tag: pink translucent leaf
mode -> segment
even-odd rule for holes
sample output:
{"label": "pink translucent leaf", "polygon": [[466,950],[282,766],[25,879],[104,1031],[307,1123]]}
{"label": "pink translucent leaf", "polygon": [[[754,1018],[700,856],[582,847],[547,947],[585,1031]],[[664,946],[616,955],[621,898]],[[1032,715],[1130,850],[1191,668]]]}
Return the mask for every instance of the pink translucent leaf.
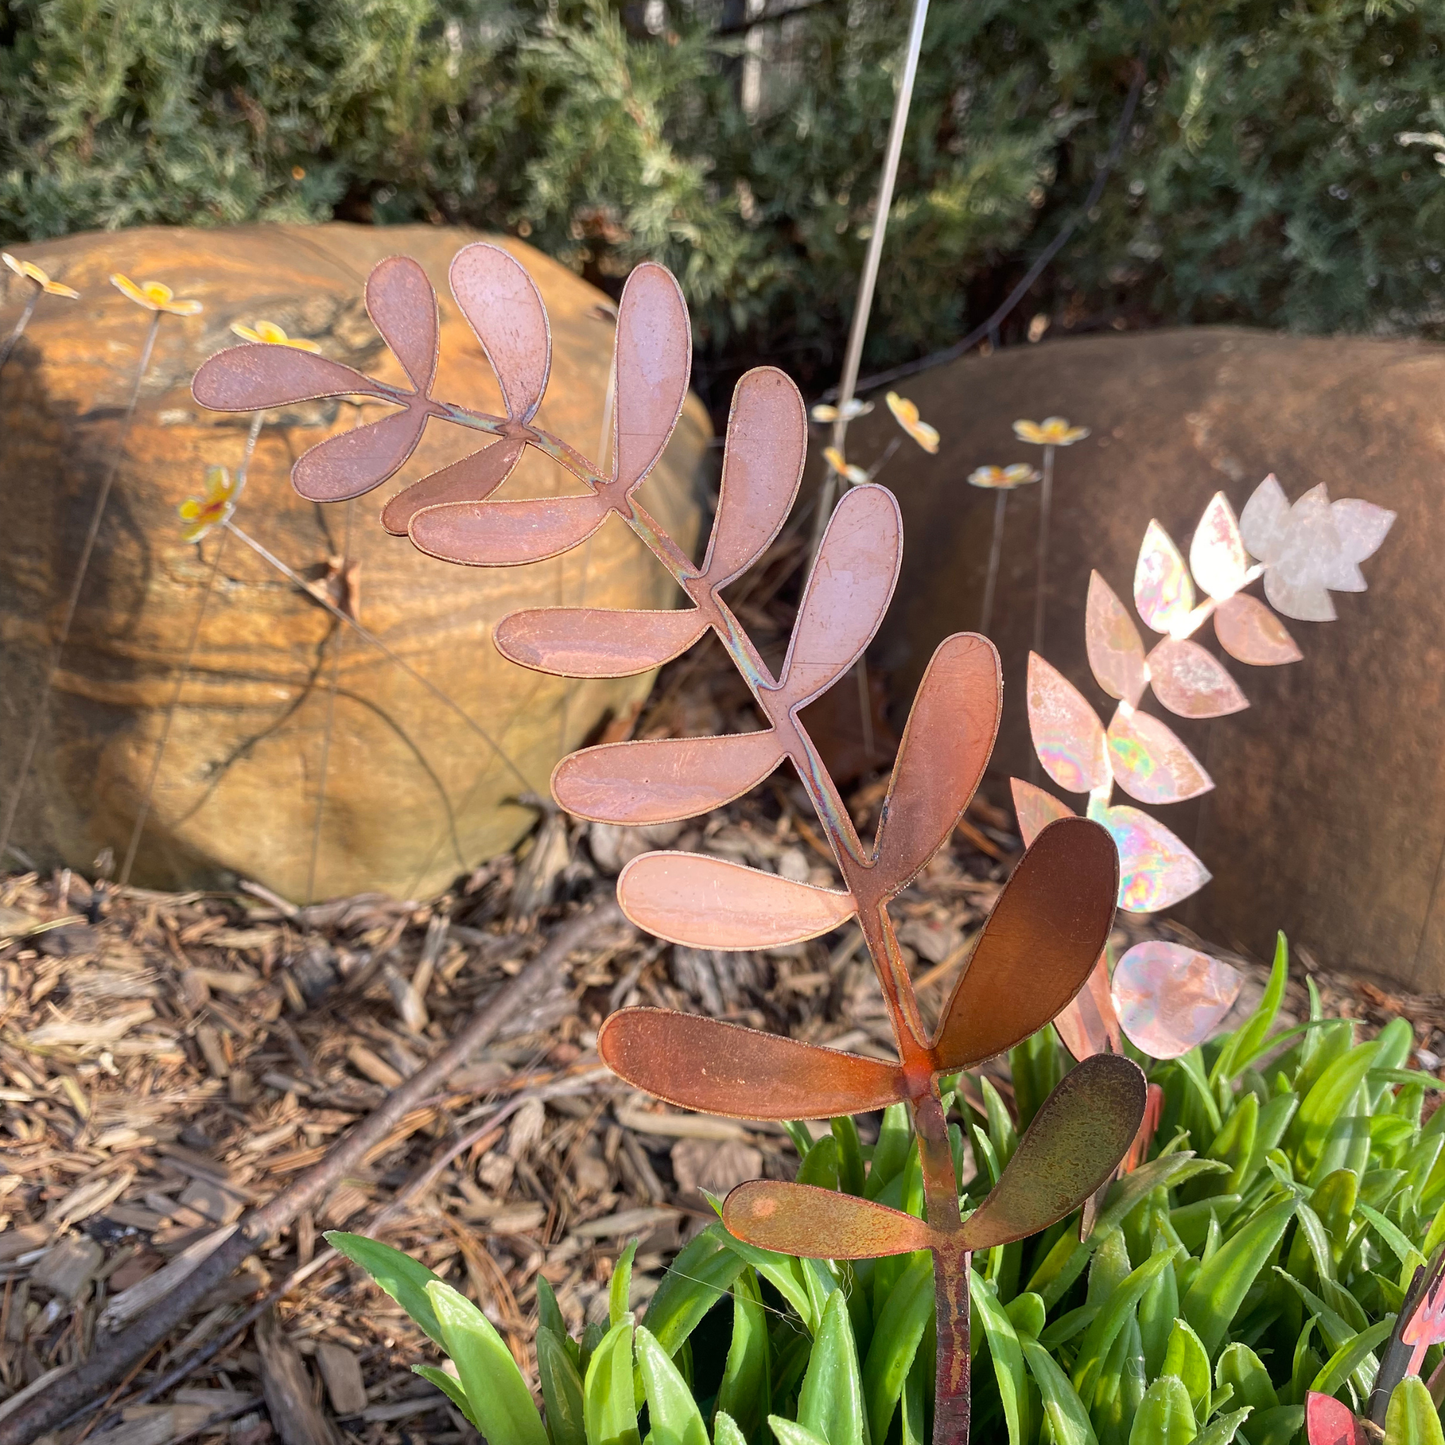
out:
{"label": "pink translucent leaf", "polygon": [[1240,593],[1221,604],[1215,612],[1214,624],[1217,637],[1224,650],[1239,661],[1256,666],[1273,666],[1301,661],[1302,654],[1283,624],[1267,606],[1250,595]]}
{"label": "pink translucent leaf", "polygon": [[939,644],[920,684],[903,735],[878,830],[876,864],[891,893],[902,888],[949,837],[977,787],[992,750],[1002,707],[1002,682],[998,654],[992,643],[977,634],[955,634]]}
{"label": "pink translucent leaf", "polygon": [[634,859],[623,869],[617,884],[618,901],[627,917],[639,927],[669,941],[703,949],[737,950],[786,946],[829,932],[852,917],[857,908],[850,893],[816,888],[714,857],[678,852],[654,852]]}
{"label": "pink translucent leaf", "polygon": [[1128,709],[1121,704],[1110,724],[1107,736],[1108,754],[1114,777],[1123,790],[1140,801],[1155,804],[1178,802],[1210,790],[1213,786],[1212,780],[1178,737],[1163,723],[1148,715]]}
{"label": "pink translucent leaf", "polygon": [[1068,806],[1045,791],[1018,778],[1012,778],[1010,782],[1020,834],[1025,847],[1030,847],[1038,835],[1051,822],[1061,818],[1076,816]]}
{"label": "pink translucent leaf", "polygon": [[1085,625],[1087,653],[1091,669],[1100,687],[1111,696],[1137,706],[1147,684],[1144,649],[1139,633],[1126,609],[1096,570],[1091,573],[1087,597]]}
{"label": "pink translucent leaf", "polygon": [[1286,617],[1307,621],[1332,621],[1337,616],[1328,589],[1333,585],[1336,590],[1364,590],[1364,581],[1356,566],[1345,558],[1325,486],[1319,485],[1304,493],[1289,510],[1277,556],[1271,561],[1264,574],[1264,592],[1271,605]]}
{"label": "pink translucent leaf", "polygon": [[1212,1036],[1231,1009],[1239,993],[1242,981],[1238,972],[1228,964],[1186,946],[1153,939],[1129,948],[1115,967],[1112,980],[1113,1004],[1124,1033],[1141,1052],[1160,1060],[1177,1058]]}
{"label": "pink translucent leaf", "polygon": [[1348,1406],[1332,1396],[1310,1390],[1307,1395],[1306,1414],[1306,1428],[1309,1445],[1367,1445],[1369,1437]]}
{"label": "pink translucent leaf", "polygon": [[1249,553],[1264,563],[1273,564],[1282,557],[1286,545],[1290,504],[1276,477],[1271,473],[1258,486],[1247,502],[1239,519],[1242,538]]}
{"label": "pink translucent leaf", "polygon": [[754,1179],[738,1186],[728,1194],[723,1211],[723,1224],[735,1238],[763,1249],[805,1258],[861,1259],[910,1253],[932,1247],[933,1235],[927,1224],[915,1217],[867,1199],[816,1186]]}
{"label": "pink translucent leaf", "polygon": [[1198,718],[1222,716],[1247,708],[1248,701],[1226,669],[1212,654],[1193,641],[1165,637],[1148,656],[1149,675],[1155,695],[1164,706],[1177,715]]}
{"label": "pink translucent leaf", "polygon": [[504,439],[434,472],[400,491],[388,501],[381,514],[382,526],[393,535],[405,537],[413,515],[428,507],[458,502],[481,502],[503,483],[515,468],[526,445],[518,440]]}
{"label": "pink translucent leaf", "polygon": [[533,670],[566,677],[611,678],[635,675],[659,666],[682,653],[701,637],[707,625],[695,607],[668,611],[630,611],[590,608],[549,608],[520,611],[505,617],[496,627],[493,641],[504,657]]}
{"label": "pink translucent leaf", "polygon": [[1207,596],[1222,602],[1236,593],[1248,582],[1249,561],[1234,512],[1223,492],[1218,492],[1209,502],[1192,539],[1190,551],[1190,566],[1195,580]]}
{"label": "pink translucent leaf", "polygon": [[1047,773],[1061,787],[1070,792],[1087,792],[1109,781],[1110,769],[1104,730],[1094,710],[1074,686],[1041,657],[1031,651],[1028,662],[1027,701],[1030,729],[1035,750]]}
{"label": "pink translucent leaf", "polygon": [[192,394],[198,403],[212,410],[241,412],[267,409],[306,400],[349,395],[385,396],[385,388],[351,367],[290,346],[249,344],[220,351],[202,364],[192,382]]}
{"label": "pink translucent leaf", "polygon": [[551,338],[547,314],[540,294],[524,267],[502,248],[479,241],[459,250],[450,267],[450,283],[455,300],[477,336],[499,382],[508,418],[529,423],[537,409],[547,385],[551,355]]}
{"label": "pink translucent leaf", "polygon": [[727,429],[722,479],[713,531],[703,572],[712,586],[720,589],[744,571],[764,552],[777,535],[796,497],[806,453],[807,421],[802,399],[792,380],[776,368],[766,367],[747,371],[735,389]]}
{"label": "pink translucent leaf", "polygon": [[637,486],[662,455],[685,402],[690,375],[692,344],[687,308],[678,284],[666,267],[645,262],[633,270],[622,292],[616,329],[615,394],[617,480],[627,489]]}
{"label": "pink translucent leaf", "polygon": [[1156,632],[1164,633],[1183,623],[1193,609],[1195,596],[1192,581],[1178,548],[1157,521],[1151,519],[1138,557],[1134,581],[1134,594],[1136,606],[1145,623]]}
{"label": "pink translucent leaf", "polygon": [[891,493],[879,485],[861,485],[847,491],[832,515],[802,595],[794,631],[781,672],[782,684],[791,708],[799,708],[825,690],[854,664],[881,625],[896,583],[901,560],[902,526],[898,504]]}
{"label": "pink translucent leaf", "polygon": [[[418,443],[426,421],[426,412],[419,406],[394,413],[331,438],[310,449],[293,465],[292,482],[300,496],[315,502],[335,502],[359,496],[375,488],[402,467]],[[267,347],[276,351],[290,348]]]}
{"label": "pink translucent leaf", "polygon": [[1397,515],[1397,513],[1360,499],[1342,499],[1332,503],[1332,515],[1344,555],[1350,562],[1357,564],[1369,558],[1381,546]]}
{"label": "pink translucent leaf", "polygon": [[1121,1053],[1122,1033],[1113,1003],[1106,955],[1102,953],[1090,974],[1085,986],[1068,1006],[1053,1019],[1054,1025],[1070,1054],[1079,1061],[1096,1054],[1108,1052]]}
{"label": "pink translucent leaf", "polygon": [[[552,776],[552,793],[561,807],[574,815],[595,821],[638,826],[686,819],[719,807],[744,793],[770,774],[784,758],[784,748],[772,729],[759,732],[711,737],[648,739],[595,746],[570,755],[558,764]],[[658,857],[692,857],[671,854]]]}
{"label": "pink translucent leaf", "polygon": [[558,555],[579,545],[602,525],[610,510],[604,497],[595,495],[438,505],[415,513],[407,531],[414,545],[423,552],[447,561],[486,566],[520,565]]}
{"label": "pink translucent leaf", "polygon": [[1113,837],[1120,856],[1120,879],[1119,908],[1136,913],[1153,913],[1172,906],[1201,889],[1211,876],[1194,853],[1172,831],[1141,810],[1123,806],[1090,808],[1090,816],[1104,825]]}
{"label": "pink translucent leaf", "polygon": [[423,268],[410,257],[394,256],[383,260],[374,267],[366,283],[366,305],[373,322],[402,366],[418,392],[429,395],[435,377],[438,355],[438,324],[436,296]]}

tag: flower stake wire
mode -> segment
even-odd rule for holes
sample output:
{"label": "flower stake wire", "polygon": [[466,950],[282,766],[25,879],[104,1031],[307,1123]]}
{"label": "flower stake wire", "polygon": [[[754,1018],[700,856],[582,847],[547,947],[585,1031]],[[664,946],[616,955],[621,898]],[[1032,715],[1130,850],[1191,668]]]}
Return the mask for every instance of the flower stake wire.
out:
{"label": "flower stake wire", "polygon": [[31,320],[43,295],[51,295],[73,300],[80,298],[80,293],[74,289],[54,280],[40,267],[32,262],[18,258],[7,252],[0,252],[0,259],[6,267],[23,279],[30,281],[34,287],[12,331],[0,346],[0,373],[2,373]]}
{"label": "flower stake wire", "polygon": [[1025,420],[1014,421],[1014,435],[1022,442],[1043,447],[1042,479],[1040,497],[1033,637],[1033,648],[1036,653],[1043,650],[1046,607],[1048,547],[1055,452],[1058,447],[1071,445],[1090,436],[1089,428],[1072,426],[1061,416],[1048,417],[1041,423]]}
{"label": "flower stake wire", "polygon": [[[255,346],[219,353],[196,374],[197,401],[224,410],[249,410],[328,395],[373,395],[403,409],[322,444],[298,460],[293,475],[301,494],[335,501],[364,494],[400,469],[429,419],[470,427],[501,440],[397,493],[382,510],[383,523],[431,555],[468,565],[511,566],[551,558],[582,544],[614,513],[636,533],[679,585],[690,604],[674,611],[566,607],[523,610],[502,620],[493,640],[506,658],[562,677],[611,678],[653,670],[714,631],[746,681],[766,725],[758,733],[603,744],[564,757],[551,778],[556,802],[579,818],[631,827],[685,820],[730,802],[790,761],[816,810],[844,887],[815,887],[710,856],[663,850],[632,859],[618,879],[618,900],[630,920],[665,940],[700,949],[743,950],[799,944],[857,919],[882,989],[899,1054],[893,1063],[812,1045],[712,1019],[650,1008],[623,1009],[604,1022],[597,1047],[625,1080],[673,1104],[738,1118],[825,1118],[906,1103],[916,1127],[927,1220],[864,1198],[803,1184],[750,1181],[728,1195],[723,1222],[741,1240],[795,1255],[844,1259],[933,1251],[938,1357],[934,1441],[963,1445],[969,1420],[969,1285],[971,1253],[1021,1239],[1068,1215],[1108,1179],[1137,1135],[1147,1096],[1142,1072],[1116,1053],[1084,1060],[1043,1103],[992,1191],[963,1218],[941,1079],[1009,1049],[1054,1017],[1084,985],[1110,931],[1118,885],[1118,857],[1105,829],[1087,819],[1065,818],[1042,830],[1011,877],[935,1029],[926,1029],[887,907],[950,838],[993,749],[1002,695],[997,654],[986,638],[960,633],[940,643],[913,703],[875,839],[864,845],[798,714],[851,669],[881,624],[901,566],[901,519],[893,495],[873,483],[849,489],[827,521],[785,658],[775,676],[721,594],[773,543],[795,501],[806,452],[807,417],[793,382],[772,367],[747,372],[733,395],[714,527],[702,563],[696,566],[633,495],[662,455],[685,401],[692,357],[687,311],[675,279],[659,265],[640,265],[625,284],[616,330],[613,464],[605,472],[532,422],[550,366],[550,332],[541,299],[522,267],[502,249],[477,242],[452,261],[451,290],[496,370],[508,415],[492,418],[435,398],[436,299],[420,267],[398,258],[380,263],[366,289],[371,316],[417,388],[395,389],[331,362]],[[582,495],[498,501],[489,496],[529,446],[562,465],[586,488]]]}
{"label": "flower stake wire", "polygon": [[986,637],[989,633],[1000,566],[1007,500],[1010,492],[1019,486],[1038,482],[1042,474],[1027,463],[1015,463],[1007,466],[987,465],[976,468],[967,479],[972,486],[995,491],[996,497],[989,554],[979,631]]}

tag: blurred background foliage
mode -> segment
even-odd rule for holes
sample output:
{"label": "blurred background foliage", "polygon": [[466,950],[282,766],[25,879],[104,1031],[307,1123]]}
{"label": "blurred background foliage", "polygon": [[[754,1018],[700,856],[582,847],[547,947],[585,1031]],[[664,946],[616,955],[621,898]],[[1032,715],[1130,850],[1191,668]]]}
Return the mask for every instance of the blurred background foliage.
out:
{"label": "blurred background foliage", "polygon": [[[445,221],[513,231],[612,290],[638,259],[659,258],[680,274],[694,310],[703,393],[719,402],[742,367],[771,359],[819,389],[835,376],[865,243],[909,0],[379,0],[0,0],[0,240],[39,239],[86,228],[272,220]],[[1079,205],[1113,142],[1131,80],[1146,66],[1140,105],[1101,201],[1010,322],[1013,335],[1041,315],[1070,330],[1223,319],[1303,330],[1440,332],[1445,190],[1435,144],[1400,136],[1445,130],[1445,0],[933,0],[867,363],[888,364],[946,345],[987,314]]]}

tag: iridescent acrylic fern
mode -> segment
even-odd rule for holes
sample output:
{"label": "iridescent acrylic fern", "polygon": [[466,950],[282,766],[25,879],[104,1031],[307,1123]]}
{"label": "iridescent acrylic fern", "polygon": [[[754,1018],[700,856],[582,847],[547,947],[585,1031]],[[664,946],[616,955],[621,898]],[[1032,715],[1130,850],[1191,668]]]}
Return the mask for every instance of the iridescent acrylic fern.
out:
{"label": "iridescent acrylic fern", "polygon": [[[552,782],[558,804],[579,817],[629,826],[692,818],[739,796],[789,759],[815,807],[844,886],[820,889],[704,855],[655,851],[633,860],[617,882],[620,905],[637,925],[676,943],[712,949],[754,949],[802,942],[856,918],[874,964],[898,1044],[897,1062],[878,1061],[709,1019],[654,1009],[626,1009],[605,1021],[598,1048],[617,1074],[657,1097],[688,1108],[752,1119],[826,1118],[907,1102],[917,1128],[928,1221],[828,1188],[755,1181],[729,1195],[723,1219],[736,1236],[765,1248],[829,1259],[934,1251],[938,1338],[935,1441],[964,1441],[968,1425],[970,1253],[1031,1235],[1067,1215],[1109,1178],[1138,1132],[1146,1093],[1141,1071],[1117,1054],[1094,1056],[1072,1071],[1039,1110],[995,1189],[963,1220],[939,1079],[1007,1050],[1051,1020],[1083,986],[1108,937],[1118,885],[1117,853],[1104,827],[1069,817],[1042,829],[1011,878],[934,1031],[925,1028],[887,907],[947,841],[980,780],[997,732],[1001,687],[997,655],[986,638],[959,633],[938,646],[912,708],[875,839],[863,842],[798,714],[849,671],[880,626],[901,566],[901,522],[893,495],[875,484],[849,490],[832,515],[800,603],[788,654],[774,676],[720,593],[769,548],[795,500],[806,452],[806,415],[793,382],[772,367],[746,373],[734,393],[715,523],[702,565],[694,565],[634,496],[662,454],[685,400],[692,356],[687,311],[674,278],[655,264],[633,271],[619,305],[615,362],[616,445],[610,469],[533,424],[550,368],[550,330],[541,299],[522,266],[502,249],[481,243],[463,248],[451,266],[451,289],[497,373],[507,415],[491,416],[433,397],[438,341],[436,298],[420,265],[398,257],[380,263],[367,284],[368,310],[414,387],[394,387],[312,354],[256,345],[225,351],[200,368],[193,391],[204,406],[244,412],[324,396],[367,396],[400,409],[312,448],[292,473],[299,492],[319,502],[359,497],[399,471],[431,420],[467,427],[496,440],[394,495],[382,511],[383,526],[435,557],[472,565],[520,565],[576,548],[614,512],[639,536],[685,592],[687,605],[671,612],[560,608],[516,612],[496,627],[497,648],[523,666],[568,677],[614,677],[652,670],[714,631],[747,681],[767,727],[747,735],[627,742],[584,749],[559,763]],[[492,501],[528,446],[566,468],[584,487],[575,497]]]}

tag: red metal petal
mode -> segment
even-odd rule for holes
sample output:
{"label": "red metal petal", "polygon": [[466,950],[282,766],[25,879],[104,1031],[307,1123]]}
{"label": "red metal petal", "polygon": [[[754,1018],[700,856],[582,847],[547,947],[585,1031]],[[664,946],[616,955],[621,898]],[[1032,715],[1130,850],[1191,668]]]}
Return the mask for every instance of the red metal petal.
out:
{"label": "red metal petal", "polygon": [[678,420],[686,397],[692,358],[692,340],[687,309],[679,285],[667,269],[654,263],[642,263],[630,274],[620,301],[616,334],[615,395],[617,479],[628,489],[637,486],[660,457]]}
{"label": "red metal petal", "polygon": [[771,729],[753,733],[676,739],[648,739],[595,746],[570,755],[558,764],[552,776],[552,793],[561,807],[574,815],[601,822],[638,825],[677,821],[695,816],[733,800],[757,784],[778,766],[785,754],[776,732]]}
{"label": "red metal petal", "polygon": [[818,1046],[708,1018],[651,1008],[633,1008],[610,1015],[599,1032],[597,1048],[607,1066],[629,1083],[673,1105],[733,1118],[779,1120],[825,1118],[880,1109],[906,1097],[900,1067],[883,1061]]}
{"label": "red metal petal", "polygon": [[901,889],[947,840],[977,787],[992,750],[998,728],[1002,702],[1002,681],[998,654],[991,641],[976,634],[954,634],[939,645],[920,684],[903,735],[878,830],[876,865],[890,893]]}
{"label": "red metal petal", "polygon": [[807,420],[802,398],[792,380],[776,368],[764,367],[747,371],[735,389],[727,429],[722,478],[713,531],[704,565],[704,574],[715,589],[726,585],[756,561],[777,536],[797,494],[806,454]]}
{"label": "red metal petal", "polygon": [[838,1259],[860,1259],[910,1253],[933,1246],[934,1235],[926,1223],[911,1215],[862,1198],[814,1186],[774,1181],[755,1180],[739,1185],[729,1193],[724,1205],[723,1224],[736,1238],[761,1248],[800,1257]]}
{"label": "red metal petal", "polygon": [[1050,1094],[1027,1129],[996,1187],[963,1225],[963,1239],[971,1251],[1007,1243],[1041,1231],[1073,1211],[1112,1175],[1137,1135],[1146,1105],[1146,1080],[1137,1065],[1116,1054],[1097,1054],[1079,1063]]}
{"label": "red metal petal", "polygon": [[794,631],[780,675],[790,706],[796,709],[820,694],[855,663],[880,626],[895,587],[901,560],[902,538],[901,516],[894,495],[879,485],[862,485],[847,491],[831,517],[801,599]]}
{"label": "red metal petal", "polygon": [[531,421],[544,393],[550,369],[551,339],[548,318],[540,293],[524,268],[505,250],[489,243],[475,242],[458,251],[449,270],[453,295],[479,340],[497,376],[509,419]]}
{"label": "red metal petal", "polygon": [[511,660],[533,670],[574,678],[613,678],[634,675],[662,665],[687,649],[700,638],[708,625],[697,609],[629,611],[592,608],[542,608],[511,613],[497,625],[493,638],[498,651]]}
{"label": "red metal petal", "polygon": [[1083,988],[1071,1003],[1054,1018],[1053,1023],[1070,1054],[1078,1061],[1102,1052],[1121,1052],[1122,1033],[1111,994],[1107,955],[1101,955]]}
{"label": "red metal petal", "polygon": [[1310,1390],[1307,1395],[1306,1414],[1306,1427],[1309,1445],[1367,1445],[1367,1437],[1358,1420],[1347,1406],[1332,1396]]}
{"label": "red metal petal", "polygon": [[1221,716],[1245,709],[1250,705],[1233,678],[1213,655],[1192,640],[1165,637],[1148,656],[1150,679],[1155,695],[1164,706],[1177,715],[1201,718]]}
{"label": "red metal petal", "polygon": [[405,536],[413,515],[427,507],[450,503],[483,501],[503,483],[515,468],[525,448],[521,440],[505,439],[471,454],[421,479],[400,491],[388,501],[381,514],[382,526],[392,535]]}
{"label": "red metal petal", "polygon": [[577,547],[602,525],[610,509],[605,499],[597,494],[436,506],[415,513],[407,531],[417,549],[447,561],[484,566],[510,566],[543,560]]}
{"label": "red metal petal", "polygon": [[197,402],[211,410],[244,412],[265,409],[311,399],[349,395],[384,395],[384,389],[358,371],[318,355],[286,346],[249,344],[223,350],[204,362],[193,377],[191,391]]}
{"label": "red metal petal", "polygon": [[617,896],[624,913],[635,925],[672,942],[705,949],[736,950],[784,946],[827,933],[852,917],[857,907],[848,892],[816,888],[717,858],[681,852],[653,852],[628,862],[618,879]]}
{"label": "red metal petal", "polygon": [[373,322],[419,392],[428,395],[435,377],[438,357],[439,334],[436,295],[422,266],[410,257],[394,256],[383,260],[374,267],[366,283],[366,305]]}
{"label": "red metal petal", "polygon": [[1113,919],[1118,885],[1118,858],[1108,831],[1084,818],[1065,818],[1047,826],[1014,870],[942,1015],[935,1042],[936,1066],[945,1072],[968,1067],[1004,1051],[1045,1025],[1079,992],[1104,948]]}
{"label": "red metal petal", "polygon": [[1020,835],[1025,847],[1029,848],[1046,826],[1056,819],[1077,816],[1067,805],[1042,789],[1017,778],[1011,778],[1010,783]]}
{"label": "red metal petal", "polygon": [[1215,631],[1222,647],[1239,661],[1256,666],[1274,666],[1300,661],[1303,655],[1283,624],[1267,606],[1251,595],[1240,593],[1217,607],[1214,617]]}
{"label": "red metal petal", "polygon": [[[399,411],[331,438],[308,450],[294,465],[292,473],[293,486],[302,497],[315,502],[336,502],[359,496],[375,488],[401,468],[416,447],[426,421],[426,413],[420,406]],[[266,349],[279,351],[291,349],[277,346]]]}

